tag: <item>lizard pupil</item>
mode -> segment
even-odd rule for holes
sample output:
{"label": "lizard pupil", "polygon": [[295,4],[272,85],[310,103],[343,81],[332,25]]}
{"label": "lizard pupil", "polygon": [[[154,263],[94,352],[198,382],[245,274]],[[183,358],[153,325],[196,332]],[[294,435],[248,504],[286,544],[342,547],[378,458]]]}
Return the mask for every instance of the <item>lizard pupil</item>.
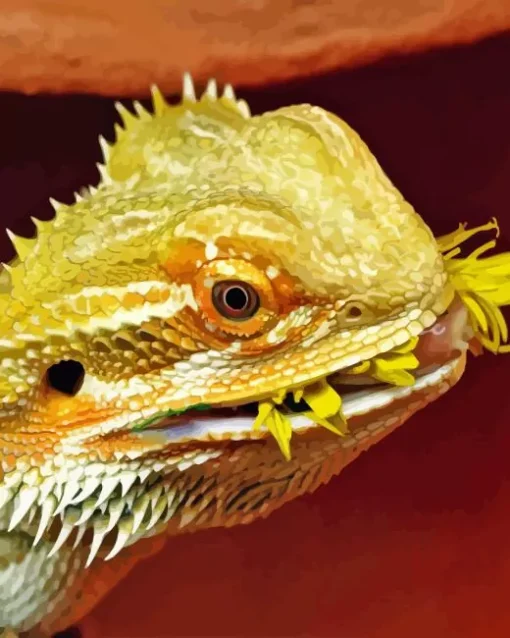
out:
{"label": "lizard pupil", "polygon": [[46,380],[49,387],[63,394],[70,396],[76,395],[80,390],[84,380],[85,372],[83,365],[77,361],[71,360],[63,360],[49,367],[46,373]]}
{"label": "lizard pupil", "polygon": [[229,319],[242,320],[252,317],[258,310],[260,303],[259,296],[252,286],[244,282],[232,281],[223,281],[214,285],[212,293],[213,301],[216,310],[223,316]]}
{"label": "lizard pupil", "polygon": [[239,287],[231,287],[225,294],[225,299],[226,305],[234,310],[239,311],[243,310],[249,302],[249,298],[245,291]]}

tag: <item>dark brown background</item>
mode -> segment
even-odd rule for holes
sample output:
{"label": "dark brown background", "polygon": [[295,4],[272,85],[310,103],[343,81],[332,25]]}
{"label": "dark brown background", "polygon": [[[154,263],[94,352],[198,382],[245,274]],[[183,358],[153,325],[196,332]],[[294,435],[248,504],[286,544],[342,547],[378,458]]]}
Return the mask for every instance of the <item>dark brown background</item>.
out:
{"label": "dark brown background", "polygon": [[[469,362],[468,372],[456,388],[362,457],[324,488],[283,508],[268,519],[242,528],[212,531],[172,540],[163,553],[136,568],[124,583],[109,595],[82,627],[86,638],[100,636],[131,638],[135,636],[338,636],[342,638],[502,638],[510,635],[510,357],[488,355]],[[510,223],[507,194],[510,181],[510,35],[469,47],[395,60],[371,67],[243,94],[257,111],[297,102],[312,102],[339,114],[361,133],[390,176],[437,233],[451,231],[461,220],[479,224],[496,214],[504,231],[501,247],[509,247]],[[114,114],[112,100],[92,97],[28,97],[0,94],[2,167],[0,171],[1,221],[16,232],[32,233],[28,216],[49,217],[48,195],[70,202],[72,191],[98,178],[92,163],[100,158],[96,138],[99,132],[111,137]],[[0,239],[0,253],[11,256],[7,240]]]}

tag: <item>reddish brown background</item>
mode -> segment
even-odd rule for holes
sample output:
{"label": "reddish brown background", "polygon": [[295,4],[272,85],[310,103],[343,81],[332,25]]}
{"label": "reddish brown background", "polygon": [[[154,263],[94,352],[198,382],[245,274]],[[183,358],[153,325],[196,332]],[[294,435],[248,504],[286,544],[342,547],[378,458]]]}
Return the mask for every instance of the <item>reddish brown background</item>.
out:
{"label": "reddish brown background", "polygon": [[[361,458],[323,489],[285,507],[267,520],[242,528],[212,531],[172,540],[164,552],[136,568],[124,583],[110,594],[82,626],[85,638],[130,638],[146,636],[337,636],[343,638],[504,638],[510,633],[510,357],[488,355],[472,361],[459,386]],[[389,174],[437,233],[451,230],[462,219],[478,224],[497,214],[503,229],[502,247],[509,247],[510,227],[508,192],[510,181],[510,36],[502,36],[478,45],[393,61],[379,65],[243,94],[257,111],[306,100],[339,113],[361,133]],[[111,134],[114,118],[111,100],[91,97],[28,97],[0,94],[0,113],[2,125],[0,185],[2,221],[17,232],[32,232],[28,216],[49,217],[48,195],[69,201],[72,191],[97,178],[92,162],[99,159],[96,134]],[[0,251],[7,257],[10,249],[2,237]]]}
{"label": "reddish brown background", "polygon": [[148,78],[170,93],[179,89],[183,69],[202,82],[210,77],[247,86],[256,86],[370,62],[395,52],[425,51],[439,45],[472,42],[510,27],[510,0],[163,0],[2,0],[0,10],[0,87],[30,93],[45,91],[56,93],[80,91],[112,96],[146,93]]}

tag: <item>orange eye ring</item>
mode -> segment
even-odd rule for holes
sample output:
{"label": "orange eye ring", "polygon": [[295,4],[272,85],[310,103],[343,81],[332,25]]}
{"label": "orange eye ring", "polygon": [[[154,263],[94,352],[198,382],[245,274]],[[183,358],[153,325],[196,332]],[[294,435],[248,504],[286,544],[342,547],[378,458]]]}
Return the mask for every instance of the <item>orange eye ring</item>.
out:
{"label": "orange eye ring", "polygon": [[203,265],[194,276],[193,290],[196,301],[203,318],[205,329],[214,331],[217,329],[227,335],[244,339],[252,337],[268,327],[269,323],[277,318],[279,308],[271,282],[264,273],[253,264],[241,259],[229,259],[225,260],[215,260]]}
{"label": "orange eye ring", "polygon": [[260,297],[254,288],[249,284],[243,281],[235,280],[226,280],[215,283],[212,289],[212,302],[218,313],[227,319],[235,321],[244,321],[254,316],[260,307]]}

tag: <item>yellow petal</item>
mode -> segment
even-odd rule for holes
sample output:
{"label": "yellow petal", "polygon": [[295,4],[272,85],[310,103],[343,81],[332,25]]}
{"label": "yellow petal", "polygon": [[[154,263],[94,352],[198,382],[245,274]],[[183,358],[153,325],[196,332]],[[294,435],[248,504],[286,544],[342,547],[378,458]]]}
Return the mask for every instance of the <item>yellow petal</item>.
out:
{"label": "yellow petal", "polygon": [[377,359],[373,361],[373,366],[371,372],[372,376],[382,382],[400,386],[410,386],[414,384],[415,380],[412,374],[402,369],[396,369],[391,366],[391,362],[388,362],[381,359]]}
{"label": "yellow petal", "polygon": [[293,391],[293,397],[295,402],[298,403],[303,399],[303,396],[304,392],[303,388],[300,388]]}
{"label": "yellow petal", "polygon": [[367,372],[369,370],[370,366],[370,362],[368,361],[364,361],[360,363],[345,370],[341,370],[341,374],[363,374]]}
{"label": "yellow petal", "polygon": [[442,252],[448,251],[456,247],[479,232],[494,230],[494,228],[499,236],[499,227],[496,219],[494,217],[491,221],[483,225],[481,225],[470,230],[466,230],[466,224],[460,224],[458,229],[447,235],[436,238],[439,247]]}
{"label": "yellow petal", "polygon": [[[502,335],[501,325],[497,313],[501,314],[498,307],[489,303],[481,297],[478,297],[477,302],[481,311],[486,318],[488,325],[487,331],[487,336],[489,336],[497,349],[499,346],[501,341]],[[503,333],[506,333],[506,324],[504,324]]]}
{"label": "yellow petal", "polygon": [[398,353],[405,354],[413,351],[416,347],[418,343],[419,339],[418,337],[414,337],[402,345],[395,348],[391,350],[390,354],[394,353]]}
{"label": "yellow petal", "polygon": [[340,436],[346,436],[349,431],[347,426],[347,422],[344,416],[340,414],[330,418],[329,420],[320,417],[312,411],[309,411],[302,414],[315,423]]}
{"label": "yellow petal", "polygon": [[340,396],[324,379],[305,388],[303,398],[317,416],[327,419],[339,413],[342,407],[342,400]]}
{"label": "yellow petal", "polygon": [[457,247],[448,252],[447,252],[443,255],[443,259],[448,260],[452,258],[461,253],[461,249],[458,247]]}
{"label": "yellow petal", "polygon": [[272,397],[272,401],[277,404],[282,404],[285,399],[287,393],[287,389],[284,389],[279,391]]}
{"label": "yellow petal", "polygon": [[271,412],[275,407],[273,403],[269,401],[262,401],[264,402],[259,402],[258,407],[258,414],[255,420],[253,425],[253,429],[256,430],[260,429],[260,426],[264,424],[266,420],[269,416]]}
{"label": "yellow petal", "polygon": [[292,424],[290,420],[279,412],[271,401],[264,401],[259,403],[258,408],[258,414],[253,425],[254,430],[259,430],[262,425],[265,425],[268,430],[276,440],[284,457],[289,461],[291,457],[290,446],[290,442],[292,435]]}
{"label": "yellow petal", "polygon": [[473,251],[468,257],[467,259],[471,260],[475,260],[477,259],[483,254],[489,250],[493,249],[496,245],[496,241],[492,239],[492,241],[486,243],[481,246]]}
{"label": "yellow petal", "polygon": [[292,434],[292,424],[288,418],[275,409],[266,418],[266,426],[277,442],[282,453],[287,460],[291,460],[290,442]]}
{"label": "yellow petal", "polygon": [[415,355],[411,353],[404,354],[400,354],[393,350],[392,352],[388,353],[383,357],[378,357],[373,360],[380,363],[381,368],[388,370],[392,369],[399,370],[411,370],[419,367],[419,362]]}
{"label": "yellow petal", "polygon": [[463,297],[463,301],[466,306],[483,332],[487,332],[488,328],[488,325],[486,317],[483,311],[480,306],[477,302],[471,295],[466,295]]}
{"label": "yellow petal", "polygon": [[479,302],[485,313],[491,318],[493,322],[498,328],[501,335],[501,340],[505,343],[508,339],[508,327],[506,323],[505,319],[499,307],[489,303],[486,299],[480,298]]}
{"label": "yellow petal", "polygon": [[510,353],[510,344],[505,344],[507,345],[500,346],[498,349],[497,354],[506,353]]}

